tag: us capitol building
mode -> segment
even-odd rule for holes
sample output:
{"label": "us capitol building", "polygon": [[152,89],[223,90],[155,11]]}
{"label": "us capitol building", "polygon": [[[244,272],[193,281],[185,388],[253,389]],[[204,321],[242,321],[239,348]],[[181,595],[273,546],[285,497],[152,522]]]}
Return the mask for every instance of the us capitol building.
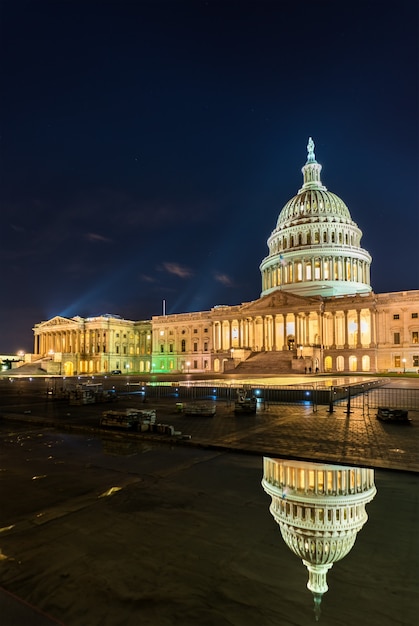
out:
{"label": "us capitol building", "polygon": [[47,372],[65,375],[107,373],[117,369],[124,373],[220,373],[224,372],[286,374],[309,372],[358,372],[419,371],[419,290],[378,294],[373,292],[370,283],[371,256],[361,245],[362,232],[353,220],[345,203],[323,185],[321,178],[322,167],[316,160],[312,138],[307,145],[307,160],[302,169],[303,183],[297,194],[286,203],[268,240],[268,253],[260,265],[262,289],[259,299],[232,306],[214,306],[210,311],[153,316],[151,320],[130,321],[111,314],[88,318],[57,316],[34,325],[34,361],[40,361]]}

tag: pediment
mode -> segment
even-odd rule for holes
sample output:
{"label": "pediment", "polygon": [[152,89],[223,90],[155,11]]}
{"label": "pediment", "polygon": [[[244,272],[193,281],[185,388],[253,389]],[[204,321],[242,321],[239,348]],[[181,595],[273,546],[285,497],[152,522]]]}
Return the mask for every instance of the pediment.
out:
{"label": "pediment", "polygon": [[56,316],[48,320],[37,325],[39,329],[41,326],[43,329],[48,328],[55,328],[63,326],[74,326],[74,328],[78,328],[79,325],[78,322],[72,319],[61,316]]}
{"label": "pediment", "polygon": [[323,301],[322,297],[311,296],[313,297],[302,296],[288,292],[284,292],[279,290],[262,297],[257,300],[242,305],[242,312],[255,313],[274,309],[278,310],[283,309],[314,310],[320,307]]}

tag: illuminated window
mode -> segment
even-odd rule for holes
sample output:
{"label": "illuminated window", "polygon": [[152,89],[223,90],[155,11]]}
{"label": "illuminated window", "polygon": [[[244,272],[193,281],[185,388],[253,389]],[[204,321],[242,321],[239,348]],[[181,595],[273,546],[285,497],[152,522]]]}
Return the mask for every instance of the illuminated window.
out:
{"label": "illuminated window", "polygon": [[401,357],[398,355],[394,357],[394,367],[400,367],[401,365]]}
{"label": "illuminated window", "polygon": [[412,343],[418,343],[419,338],[419,334],[418,331],[413,331],[412,334]]}
{"label": "illuminated window", "polygon": [[419,355],[413,355],[413,367],[419,367]]}
{"label": "illuminated window", "polygon": [[302,276],[302,264],[303,263],[299,262],[297,264],[297,278],[296,276],[297,281],[302,281],[303,277]]}

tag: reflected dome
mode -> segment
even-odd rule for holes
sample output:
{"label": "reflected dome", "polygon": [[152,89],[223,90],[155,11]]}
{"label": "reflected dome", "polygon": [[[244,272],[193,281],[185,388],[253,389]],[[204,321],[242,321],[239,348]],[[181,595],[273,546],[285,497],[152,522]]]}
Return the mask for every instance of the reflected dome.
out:
{"label": "reflected dome", "polygon": [[326,575],[335,562],[345,557],[353,547],[357,534],[366,522],[368,518],[365,505],[373,499],[376,493],[374,481],[374,469],[360,468],[277,459],[264,457],[264,471],[262,485],[265,491],[272,499],[270,511],[279,526],[283,538],[288,547],[301,558],[309,573],[308,589],[313,593],[316,619],[319,619],[321,598],[328,589]]}

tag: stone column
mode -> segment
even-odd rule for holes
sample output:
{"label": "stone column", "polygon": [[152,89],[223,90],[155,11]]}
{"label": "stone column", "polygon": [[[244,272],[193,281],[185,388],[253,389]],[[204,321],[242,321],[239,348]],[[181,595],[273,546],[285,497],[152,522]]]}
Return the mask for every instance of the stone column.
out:
{"label": "stone column", "polygon": [[296,347],[297,349],[300,342],[299,334],[300,336],[299,321],[299,317],[298,313],[294,313],[294,329],[295,349]]}
{"label": "stone column", "polygon": [[359,308],[356,313],[357,313],[357,341],[356,346],[357,348],[361,348],[362,346],[361,333],[361,311]]}
{"label": "stone column", "polygon": [[332,314],[332,343],[331,347],[332,349],[336,349],[336,311],[333,311]]}
{"label": "stone column", "polygon": [[277,349],[276,340],[277,342],[276,335],[276,314],[273,314],[272,317],[272,344],[273,342],[272,348],[275,352]]}
{"label": "stone column", "polygon": [[348,312],[346,309],[344,312],[344,348],[347,349],[349,348],[348,339]]}
{"label": "stone column", "polygon": [[376,345],[376,336],[375,329],[376,319],[375,310],[371,308],[369,309],[370,317],[370,347],[375,347]]}
{"label": "stone column", "polygon": [[283,345],[282,349],[285,350],[287,350],[288,346],[287,345],[287,323],[286,325],[287,319],[287,314],[285,313],[283,313]]}

